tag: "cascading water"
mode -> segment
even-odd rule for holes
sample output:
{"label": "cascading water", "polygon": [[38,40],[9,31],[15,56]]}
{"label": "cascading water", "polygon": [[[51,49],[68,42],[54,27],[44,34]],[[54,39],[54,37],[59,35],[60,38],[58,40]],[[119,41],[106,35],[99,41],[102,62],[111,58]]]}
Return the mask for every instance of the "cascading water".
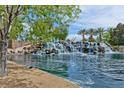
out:
{"label": "cascading water", "polygon": [[104,43],[99,43],[99,44],[95,42],[94,43],[90,42],[82,43],[83,42],[78,42],[64,41],[58,41],[54,42],[50,42],[46,43],[45,47],[40,51],[39,50],[36,54],[42,55],[47,54],[57,54],[66,53],[64,54],[69,53],[77,52],[91,54],[96,54],[101,52],[102,53],[113,53],[112,49],[111,48],[108,44]]}
{"label": "cascading water", "polygon": [[109,46],[105,43],[101,43],[101,47],[102,45],[105,49],[105,53],[112,53],[113,52],[110,46]]}
{"label": "cascading water", "polygon": [[63,44],[59,43],[56,45],[56,49],[60,52],[58,53],[66,53],[66,50]]}

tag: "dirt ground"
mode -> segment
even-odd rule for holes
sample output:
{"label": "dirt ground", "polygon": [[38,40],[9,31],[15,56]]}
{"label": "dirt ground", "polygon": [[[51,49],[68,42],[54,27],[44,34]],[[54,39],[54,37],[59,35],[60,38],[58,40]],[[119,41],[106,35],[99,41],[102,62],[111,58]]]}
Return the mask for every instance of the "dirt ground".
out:
{"label": "dirt ground", "polygon": [[63,78],[58,77],[48,73],[34,68],[30,69],[27,68],[21,65],[19,65],[13,62],[8,62],[8,75],[3,77],[0,77],[0,87],[3,88],[1,87],[6,88],[78,88],[79,86],[68,81],[63,79]]}

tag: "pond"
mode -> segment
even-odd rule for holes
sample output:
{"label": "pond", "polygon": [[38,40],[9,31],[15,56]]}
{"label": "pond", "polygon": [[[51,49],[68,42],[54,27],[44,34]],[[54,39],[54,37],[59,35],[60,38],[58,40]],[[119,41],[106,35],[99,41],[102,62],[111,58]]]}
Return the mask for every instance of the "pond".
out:
{"label": "pond", "polygon": [[70,53],[68,54],[60,54],[52,56],[47,56],[31,55],[13,55],[9,56],[9,60],[11,60],[15,61],[20,64],[22,64],[29,67],[30,66],[32,66],[45,71],[53,74],[67,79],[80,85],[80,87],[84,87],[89,88],[87,87],[96,88],[124,88],[124,54],[118,53],[110,53],[102,55],[84,55],[80,53]]}

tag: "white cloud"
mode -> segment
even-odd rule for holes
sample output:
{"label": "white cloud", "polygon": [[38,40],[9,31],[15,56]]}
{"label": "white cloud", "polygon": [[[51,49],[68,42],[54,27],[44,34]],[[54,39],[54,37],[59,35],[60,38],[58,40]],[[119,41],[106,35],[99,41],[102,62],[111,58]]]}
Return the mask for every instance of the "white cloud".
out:
{"label": "white cloud", "polygon": [[69,35],[68,35],[67,39],[73,40],[75,41],[79,41],[83,38],[81,37],[83,36],[79,35],[75,34],[77,35],[71,34]]}
{"label": "white cloud", "polygon": [[124,23],[124,6],[81,6],[82,14],[81,12],[80,17],[74,25],[73,23],[73,25],[81,27],[81,26],[85,28],[85,26],[90,28],[91,27],[97,26],[106,27],[104,28],[111,26],[115,26],[120,22]]}
{"label": "white cloud", "polygon": [[[94,12],[93,14],[94,16],[90,15],[86,15],[88,16],[88,19],[84,20],[85,21],[91,23],[93,23],[97,25],[100,25],[104,27],[108,26],[106,25],[111,26],[109,25],[114,26],[120,22],[124,22],[124,6],[94,6],[89,8],[94,8],[90,10],[92,11],[88,11],[91,12],[90,14],[92,14],[92,12]],[[83,17],[82,20],[83,22]]]}

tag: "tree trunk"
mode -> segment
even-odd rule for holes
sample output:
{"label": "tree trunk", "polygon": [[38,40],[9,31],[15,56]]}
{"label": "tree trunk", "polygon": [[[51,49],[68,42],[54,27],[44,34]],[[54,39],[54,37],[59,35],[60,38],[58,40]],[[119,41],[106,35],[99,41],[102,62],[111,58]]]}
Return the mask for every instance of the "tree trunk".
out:
{"label": "tree trunk", "polygon": [[8,41],[8,32],[10,32],[11,28],[12,21],[11,23],[11,21],[3,28],[5,29],[1,30],[1,35],[0,40],[1,38],[0,43],[0,76],[4,76],[7,75],[7,65],[6,67],[7,63],[7,55]]}
{"label": "tree trunk", "polygon": [[6,67],[7,63],[7,55],[8,41],[8,37],[9,39],[8,34],[11,30],[12,25],[13,21],[15,18],[16,17],[18,16],[19,12],[20,5],[17,6],[17,9],[15,9],[16,10],[14,13],[14,8],[13,6],[8,6],[8,4],[5,8],[5,13],[6,11],[5,15],[7,16],[3,16],[2,19],[3,26],[0,30],[0,76],[4,76],[7,75],[7,65]]}
{"label": "tree trunk", "polygon": [[102,33],[100,31],[100,42],[102,42]]}
{"label": "tree trunk", "polygon": [[85,34],[83,33],[82,37],[83,35],[83,42],[85,42]]}
{"label": "tree trunk", "polygon": [[6,38],[5,40],[1,41],[0,42],[0,76],[4,76],[7,75],[7,65],[6,67],[7,61],[7,49],[8,43]]}

